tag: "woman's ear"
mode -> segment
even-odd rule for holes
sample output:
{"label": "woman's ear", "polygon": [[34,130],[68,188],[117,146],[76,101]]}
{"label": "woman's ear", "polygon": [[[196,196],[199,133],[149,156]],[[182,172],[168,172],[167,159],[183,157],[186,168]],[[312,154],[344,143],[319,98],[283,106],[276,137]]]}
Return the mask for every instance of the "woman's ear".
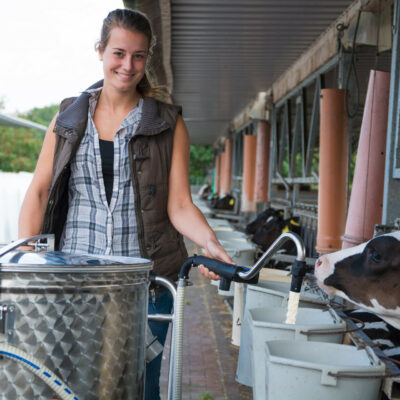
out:
{"label": "woman's ear", "polygon": [[103,61],[103,50],[101,44],[98,44],[97,49],[99,56],[99,60],[102,61]]}

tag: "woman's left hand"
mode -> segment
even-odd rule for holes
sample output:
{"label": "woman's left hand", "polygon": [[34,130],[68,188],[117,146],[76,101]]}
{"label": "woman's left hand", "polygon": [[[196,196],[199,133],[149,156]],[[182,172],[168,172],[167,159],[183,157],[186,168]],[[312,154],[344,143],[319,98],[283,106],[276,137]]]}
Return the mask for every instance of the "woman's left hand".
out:
{"label": "woman's left hand", "polygon": [[[218,241],[213,238],[207,240],[206,245],[204,251],[204,256],[212,258],[228,263],[235,264]],[[200,265],[198,268],[201,273],[209,279],[218,280],[220,279],[220,276],[211,271],[203,265]]]}

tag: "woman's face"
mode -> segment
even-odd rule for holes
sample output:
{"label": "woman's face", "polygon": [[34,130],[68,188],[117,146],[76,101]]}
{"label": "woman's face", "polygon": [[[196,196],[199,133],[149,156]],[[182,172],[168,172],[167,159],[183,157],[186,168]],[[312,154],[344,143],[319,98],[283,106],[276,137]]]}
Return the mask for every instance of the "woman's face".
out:
{"label": "woman's face", "polygon": [[104,85],[111,85],[114,89],[125,92],[135,90],[137,85],[144,76],[149,44],[147,38],[144,34],[138,32],[134,32],[118,27],[111,29],[109,40],[105,49],[99,49],[100,58],[103,62],[104,80]]}

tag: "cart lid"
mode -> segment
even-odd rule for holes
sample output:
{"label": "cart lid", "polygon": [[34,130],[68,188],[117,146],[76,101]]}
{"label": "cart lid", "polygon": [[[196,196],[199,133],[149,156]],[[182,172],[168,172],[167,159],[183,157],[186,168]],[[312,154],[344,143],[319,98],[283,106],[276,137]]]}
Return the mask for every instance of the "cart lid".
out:
{"label": "cart lid", "polygon": [[151,270],[153,265],[151,260],[142,258],[110,255],[84,254],[76,253],[70,254],[59,251],[45,252],[23,251],[11,251],[0,257],[0,272],[25,272],[64,273],[71,272],[75,273],[106,272],[114,272],[147,271]]}

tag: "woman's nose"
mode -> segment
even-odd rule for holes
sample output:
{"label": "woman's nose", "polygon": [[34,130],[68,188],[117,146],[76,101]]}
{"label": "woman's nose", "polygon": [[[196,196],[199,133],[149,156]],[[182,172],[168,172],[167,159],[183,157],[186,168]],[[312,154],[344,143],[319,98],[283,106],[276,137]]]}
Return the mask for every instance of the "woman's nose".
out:
{"label": "woman's nose", "polygon": [[133,61],[130,57],[126,57],[125,56],[123,65],[125,69],[129,71],[132,70],[133,66]]}

